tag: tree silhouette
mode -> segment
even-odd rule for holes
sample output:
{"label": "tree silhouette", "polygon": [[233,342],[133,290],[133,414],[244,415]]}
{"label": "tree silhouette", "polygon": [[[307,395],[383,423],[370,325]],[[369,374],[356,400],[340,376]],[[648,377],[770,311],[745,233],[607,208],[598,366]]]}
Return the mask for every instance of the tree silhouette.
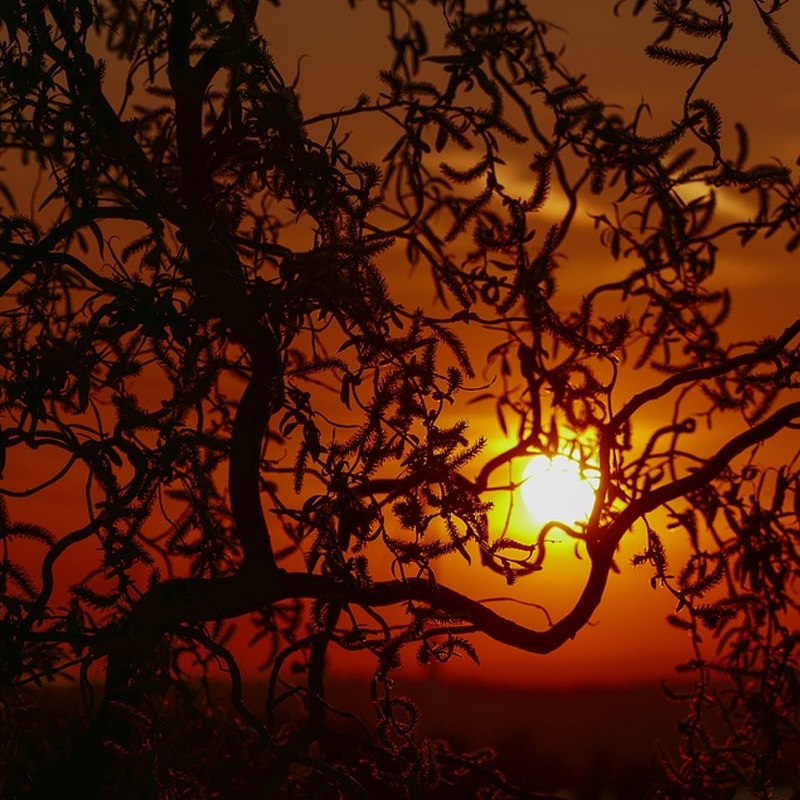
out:
{"label": "tree silhouette", "polygon": [[[766,799],[776,786],[800,787],[792,749],[797,741],[797,589],[800,480],[796,456],[775,470],[759,448],[777,435],[791,448],[799,422],[800,319],[756,343],[725,340],[729,291],[709,287],[723,241],[778,235],[791,251],[800,243],[797,187],[785,166],[747,163],[747,134],[724,140],[719,110],[699,92],[733,29],[730,1],[656,0],[658,31],[649,56],[688,69],[683,115],[661,132],[649,133],[643,107],[626,114],[603,104],[549,43],[550,26],[521,0],[438,0],[436,22],[415,0],[381,0],[391,47],[380,94],[310,117],[269,53],[269,7],[250,0],[44,0],[0,5],[0,152],[5,171],[0,222],[0,408],[2,415],[0,508],[4,790],[9,797],[445,796],[447,785],[482,786],[486,797],[526,796],[477,757],[461,756],[418,735],[413,702],[394,693],[392,679],[406,651],[423,664],[477,656],[471,635],[480,632],[511,648],[544,655],[581,633],[600,603],[623,536],[644,526],[649,544],[634,562],[648,566],[651,583],[677,600],[671,623],[691,633],[690,691],[680,754],[659,759],[658,797],[725,798],[739,785]],[[555,520],[525,540],[490,513],[492,496],[514,491],[525,456],[561,452],[600,472],[597,500],[588,522],[571,527]],[[447,585],[439,565],[459,557],[507,579],[509,597],[545,604],[536,583],[557,528],[591,566],[570,611],[543,628]],[[607,207],[593,222],[619,273],[569,308],[557,290],[560,259],[587,197]],[[349,740],[331,722],[348,713],[325,700],[328,651],[341,648],[372,658],[375,718]],[[84,708],[79,730],[58,733],[19,690],[62,677],[77,679]],[[268,682],[258,709],[245,703],[232,622],[243,618]],[[480,406],[493,405],[508,445],[489,457],[465,420]],[[360,125],[378,125],[389,144],[380,167],[348,148],[348,133]],[[751,218],[719,220],[715,200],[725,191],[756,199]],[[789,59],[798,60],[776,21],[781,4],[756,3],[766,33]],[[525,197],[507,188],[507,163],[527,163]],[[685,565],[669,567],[670,542],[684,536],[692,549]],[[398,300],[411,265],[414,276],[420,308]],[[211,685],[224,675],[233,709],[226,711]],[[282,709],[299,697],[305,713],[287,722]],[[620,375],[636,370],[636,393],[621,392]],[[640,421],[653,407],[664,421],[655,431]],[[701,427],[725,432],[713,447]],[[674,530],[657,530],[660,509]]]}

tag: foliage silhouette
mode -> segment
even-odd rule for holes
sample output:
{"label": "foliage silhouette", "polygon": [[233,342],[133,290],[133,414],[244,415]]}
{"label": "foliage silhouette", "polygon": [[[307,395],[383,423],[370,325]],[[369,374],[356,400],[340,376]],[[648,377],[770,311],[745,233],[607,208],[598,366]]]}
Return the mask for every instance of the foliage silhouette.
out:
{"label": "foliage silhouette", "polygon": [[[670,623],[691,633],[690,691],[680,754],[660,756],[655,797],[726,798],[739,785],[766,799],[775,786],[800,787],[791,747],[797,743],[797,541],[800,486],[796,457],[777,469],[758,459],[762,443],[797,430],[800,320],[758,342],[725,342],[729,292],[709,287],[722,241],[779,235],[791,251],[800,243],[797,185],[779,163],[749,165],[744,127],[730,149],[716,105],[698,93],[730,37],[733,14],[729,0],[657,0],[653,58],[688,69],[683,116],[659,134],[648,133],[642,107],[627,116],[597,99],[548,42],[551,27],[519,0],[382,1],[393,58],[378,95],[328,113],[307,116],[258,29],[269,25],[269,5],[247,0],[45,0],[0,6],[0,152],[6,172],[0,228],[0,408],[2,415],[0,510],[4,792],[7,797],[432,796],[537,796],[504,780],[481,755],[462,756],[418,734],[414,703],[395,694],[391,679],[407,650],[422,664],[479,656],[470,635],[480,632],[511,648],[544,655],[581,633],[600,603],[623,536],[644,525],[649,545],[635,562],[649,567],[652,584],[677,599]],[[536,453],[566,452],[601,472],[595,508],[584,525],[551,524],[524,542],[490,514],[492,496],[515,489],[508,470]],[[507,579],[509,597],[546,603],[535,586],[557,527],[589,564],[585,586],[565,615],[538,629],[445,584],[438,565],[458,557]],[[565,311],[557,286],[561,255],[587,195],[608,208],[593,223],[620,272]],[[375,717],[349,739],[333,723],[344,714],[326,701],[326,662],[333,647],[370,656]],[[78,679],[85,713],[77,730],[56,731],[20,690],[62,678]],[[245,618],[267,680],[262,714],[245,701],[233,622]],[[490,403],[509,446],[489,458],[463,419]],[[349,150],[348,131],[362,122],[391,132],[381,167]],[[396,300],[410,265],[430,279],[432,302],[416,310]],[[777,19],[781,4],[756,3],[765,32],[788,59],[798,60]],[[751,218],[719,221],[716,200],[725,191],[757,198]],[[507,162],[529,164],[525,198],[506,188]],[[79,510],[38,518],[61,485]],[[669,566],[670,540],[683,531],[692,549],[685,566]],[[620,372],[638,369],[640,392],[625,398],[618,388]],[[639,419],[668,404],[666,422],[651,434]],[[699,422],[727,432],[714,450],[699,433]],[[218,677],[226,679],[232,711],[213,692]],[[288,722],[281,712],[299,698],[304,714]],[[669,536],[651,520],[660,509],[670,518]]]}

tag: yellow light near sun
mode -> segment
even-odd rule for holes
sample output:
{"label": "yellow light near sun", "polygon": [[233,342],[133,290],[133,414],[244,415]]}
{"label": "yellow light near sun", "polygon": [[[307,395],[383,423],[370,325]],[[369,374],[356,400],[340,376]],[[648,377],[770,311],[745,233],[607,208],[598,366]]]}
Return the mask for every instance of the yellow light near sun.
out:
{"label": "yellow light near sun", "polygon": [[523,473],[522,496],[528,511],[535,521],[541,524],[556,520],[570,526],[587,521],[592,509],[599,480],[595,471],[588,469],[582,470],[578,462],[564,455],[557,455],[551,458],[541,454],[531,458]]}

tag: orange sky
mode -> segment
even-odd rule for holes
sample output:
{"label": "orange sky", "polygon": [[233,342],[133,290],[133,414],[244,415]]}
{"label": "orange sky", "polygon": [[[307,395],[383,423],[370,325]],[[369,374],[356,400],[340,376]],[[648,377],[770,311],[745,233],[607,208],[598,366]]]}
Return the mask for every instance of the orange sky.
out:
{"label": "orange sky", "polygon": [[[510,684],[590,684],[639,682],[670,676],[674,665],[689,656],[684,633],[668,627],[663,618],[674,609],[674,599],[665,592],[650,589],[648,567],[630,568],[630,556],[645,549],[644,533],[640,528],[625,539],[618,561],[622,573],[612,576],[604,601],[591,626],[557,652],[544,657],[515,652],[479,638],[480,671],[469,661],[445,667],[447,676],[482,679]],[[344,1],[289,0],[279,9],[263,8],[262,32],[273,45],[281,72],[290,80],[301,55],[299,92],[306,114],[338,108],[352,102],[361,92],[376,94],[375,73],[389,61],[382,17],[368,2],[353,13]],[[648,12],[636,19],[613,17],[612,2],[566,3],[551,0],[535,4],[546,17],[566,28],[567,62],[575,72],[587,72],[589,84],[600,97],[629,109],[643,98],[652,105],[654,131],[681,117],[685,72],[646,60],[641,50],[652,38]],[[752,19],[748,28],[743,7],[728,54],[702,93],[719,104],[729,134],[735,121],[746,122],[751,132],[754,161],[776,154],[793,164],[799,113],[795,95],[799,68],[781,57]],[[732,339],[751,338],[779,328],[797,313],[798,279],[795,258],[785,256],[778,245],[755,244],[743,251],[733,242],[721,255],[717,279],[734,291],[734,310],[728,326]],[[585,208],[564,248],[563,303],[576,300],[585,289],[622,268],[602,253]],[[513,594],[519,600],[545,604],[556,617],[581,588],[587,562],[576,562],[568,545],[548,558],[549,570],[525,579]],[[486,599],[510,594],[499,576],[480,576],[457,558],[439,567],[439,581]],[[51,518],[53,506],[58,508],[60,525],[85,514],[79,480],[60,484],[48,492],[41,512]],[[487,456],[505,446],[492,409],[472,409],[472,432],[487,436]],[[380,160],[387,144],[369,128],[355,128],[350,147],[362,159]],[[403,266],[394,282],[407,302],[429,304],[432,295],[419,275],[410,280]],[[544,626],[543,614],[536,609],[508,603],[496,606],[535,626]],[[620,400],[632,394],[647,375],[624,375],[620,382]],[[800,12],[793,6],[794,20],[786,23],[787,34],[800,45]],[[530,524],[521,508],[513,524],[523,527]],[[342,671],[355,668],[346,657],[336,662]],[[525,191],[526,173],[519,165],[520,194]],[[680,563],[680,543],[673,560]]]}
{"label": "orange sky", "polygon": [[[614,575],[592,625],[557,652],[544,657],[510,651],[487,640],[480,641],[481,670],[468,661],[444,667],[446,676],[473,677],[505,683],[566,684],[630,683],[671,676],[674,665],[690,657],[685,634],[666,625],[663,618],[674,609],[674,600],[665,592],[650,589],[648,568],[632,569],[629,558],[644,549],[644,532],[638,529],[625,539],[618,561],[622,574]],[[285,76],[295,75],[295,63],[300,63],[299,93],[306,113],[346,106],[361,92],[376,93],[374,77],[387,59],[381,16],[366,2],[355,12],[345,12],[341,4],[298,0],[263,13],[263,28]],[[549,20],[565,28],[566,62],[575,73],[586,73],[589,87],[608,103],[617,103],[628,112],[643,99],[651,106],[654,133],[681,116],[687,72],[648,60],[642,50],[653,38],[649,11],[634,19],[624,7],[619,18],[613,16],[613,2],[571,3],[549,0],[533,4]],[[734,122],[744,122],[750,132],[753,163],[775,155],[792,164],[796,156],[798,66],[782,57],[761,31],[754,11],[737,7],[736,27],[725,56],[699,94],[712,99],[722,111],[726,134],[732,134]],[[787,323],[797,312],[798,279],[793,258],[785,256],[779,245],[761,243],[746,250],[731,242],[721,255],[716,280],[732,288],[735,304],[727,329],[732,339],[756,338]],[[599,247],[587,214],[597,209],[585,208],[563,250],[567,257],[560,283],[564,304],[574,301],[588,287],[625,267],[612,261]],[[546,570],[523,581],[514,597],[545,604],[553,614],[565,609],[582,585],[586,562],[577,562],[564,546],[565,554],[554,559]],[[480,576],[458,559],[439,567],[439,580],[484,598],[510,593],[497,576]],[[489,437],[489,456],[504,446],[492,408],[471,415],[471,429]],[[379,135],[354,125],[351,149],[379,160],[386,148]],[[506,604],[498,607],[537,627],[545,624],[540,610]],[[800,43],[800,12],[792,6],[781,18],[790,39]],[[647,376],[639,373],[622,376],[617,403],[641,387]],[[518,179],[520,195],[526,193],[527,171],[521,163],[516,176],[511,162],[506,186]],[[423,280],[412,280],[409,300],[427,304]],[[720,214],[741,212],[742,200],[722,197]],[[672,542],[673,564],[680,564],[684,543]],[[518,525],[526,526],[525,512],[519,512]],[[334,47],[329,46],[330,32],[336,30]],[[340,669],[353,668],[345,659]]]}

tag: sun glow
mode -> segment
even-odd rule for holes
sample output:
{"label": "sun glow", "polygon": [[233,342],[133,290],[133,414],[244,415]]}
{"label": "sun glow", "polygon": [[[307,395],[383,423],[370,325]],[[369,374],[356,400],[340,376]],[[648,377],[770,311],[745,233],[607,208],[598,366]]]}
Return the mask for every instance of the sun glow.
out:
{"label": "sun glow", "polygon": [[582,468],[578,462],[564,455],[557,455],[551,458],[541,454],[531,458],[524,471],[521,492],[528,511],[535,521],[541,524],[555,520],[568,525],[585,522],[591,513],[599,480],[597,472],[589,468]]}

